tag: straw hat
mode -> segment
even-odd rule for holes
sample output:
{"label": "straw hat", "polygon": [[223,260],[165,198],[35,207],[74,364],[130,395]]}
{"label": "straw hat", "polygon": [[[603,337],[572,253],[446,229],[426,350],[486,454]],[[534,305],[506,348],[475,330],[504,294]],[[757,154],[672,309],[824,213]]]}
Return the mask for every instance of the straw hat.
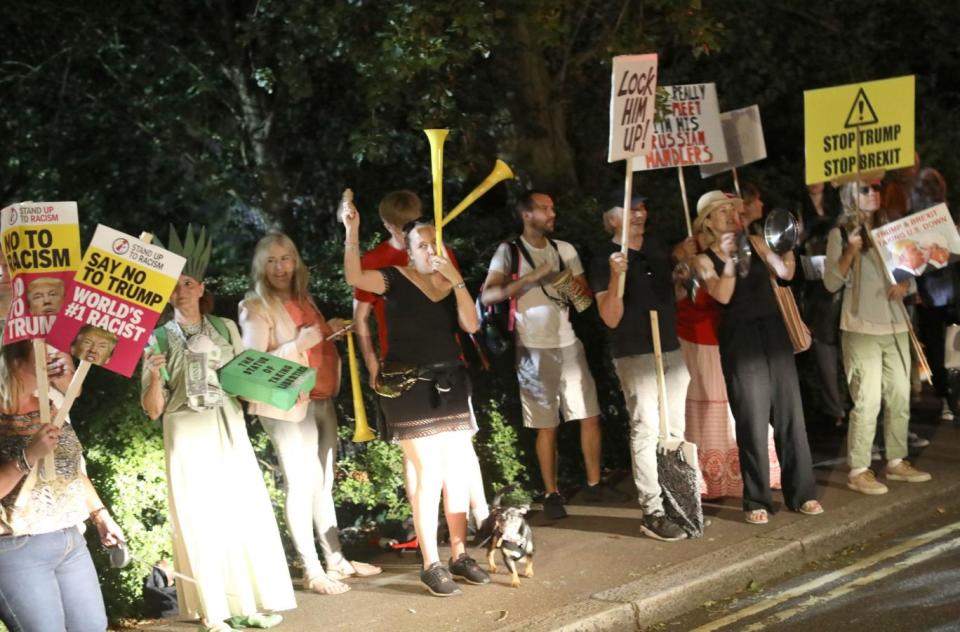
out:
{"label": "straw hat", "polygon": [[705,223],[712,213],[719,208],[726,206],[730,206],[739,212],[743,207],[743,202],[741,198],[723,192],[719,190],[712,190],[702,195],[697,202],[697,215],[694,221],[693,226],[694,233],[702,232]]}

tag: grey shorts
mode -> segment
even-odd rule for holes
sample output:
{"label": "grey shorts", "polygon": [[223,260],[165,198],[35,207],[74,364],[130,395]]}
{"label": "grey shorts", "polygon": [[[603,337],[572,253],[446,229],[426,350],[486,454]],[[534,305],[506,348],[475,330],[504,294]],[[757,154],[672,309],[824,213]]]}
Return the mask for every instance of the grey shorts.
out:
{"label": "grey shorts", "polygon": [[559,425],[561,414],[564,421],[577,420],[599,415],[600,410],[594,380],[590,372],[582,343],[578,340],[573,344],[563,348],[533,349],[517,346],[516,362],[521,399],[524,425],[529,428],[552,428]]}

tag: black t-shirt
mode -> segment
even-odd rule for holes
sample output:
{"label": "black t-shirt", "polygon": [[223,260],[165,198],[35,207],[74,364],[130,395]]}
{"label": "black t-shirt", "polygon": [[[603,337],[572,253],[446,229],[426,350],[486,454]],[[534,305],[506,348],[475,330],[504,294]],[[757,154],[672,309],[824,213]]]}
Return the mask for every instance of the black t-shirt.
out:
{"label": "black t-shirt", "polygon": [[[652,353],[653,349],[649,311],[655,309],[658,313],[661,348],[663,352],[673,351],[679,348],[676,324],[676,311],[670,254],[665,244],[653,236],[645,235],[640,251],[629,250],[624,297],[624,315],[615,329],[606,328],[608,342],[614,358]],[[594,293],[607,291],[610,279],[609,258],[611,254],[620,250],[620,246],[611,242],[606,242],[596,247],[591,263],[589,281]]]}

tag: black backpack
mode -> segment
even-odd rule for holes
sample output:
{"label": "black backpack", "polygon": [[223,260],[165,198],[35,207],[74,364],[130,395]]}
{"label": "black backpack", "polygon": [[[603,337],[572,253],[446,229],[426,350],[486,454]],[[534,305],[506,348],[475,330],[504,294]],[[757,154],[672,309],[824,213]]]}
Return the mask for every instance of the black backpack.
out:
{"label": "black backpack", "polygon": [[[483,355],[487,353],[494,357],[499,357],[509,351],[513,344],[517,306],[517,297],[486,306],[482,304],[481,298],[484,288],[483,284],[479,290],[475,303],[480,323],[480,327],[475,337],[475,345],[479,341],[478,350],[481,354],[481,360],[485,366],[489,366]],[[521,255],[531,269],[536,267],[531,256],[519,238],[506,242],[510,250],[511,272],[508,280],[513,281],[519,278],[520,259]],[[560,272],[566,268],[555,241],[548,240],[558,255]]]}

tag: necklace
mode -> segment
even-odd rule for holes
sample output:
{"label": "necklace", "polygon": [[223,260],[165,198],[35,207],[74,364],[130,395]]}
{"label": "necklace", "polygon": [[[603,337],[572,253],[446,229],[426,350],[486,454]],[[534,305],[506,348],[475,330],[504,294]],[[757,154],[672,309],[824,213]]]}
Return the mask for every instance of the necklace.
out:
{"label": "necklace", "polygon": [[180,327],[185,337],[191,337],[198,334],[202,331],[203,327],[203,323],[202,318],[200,321],[194,324],[178,324]]}

